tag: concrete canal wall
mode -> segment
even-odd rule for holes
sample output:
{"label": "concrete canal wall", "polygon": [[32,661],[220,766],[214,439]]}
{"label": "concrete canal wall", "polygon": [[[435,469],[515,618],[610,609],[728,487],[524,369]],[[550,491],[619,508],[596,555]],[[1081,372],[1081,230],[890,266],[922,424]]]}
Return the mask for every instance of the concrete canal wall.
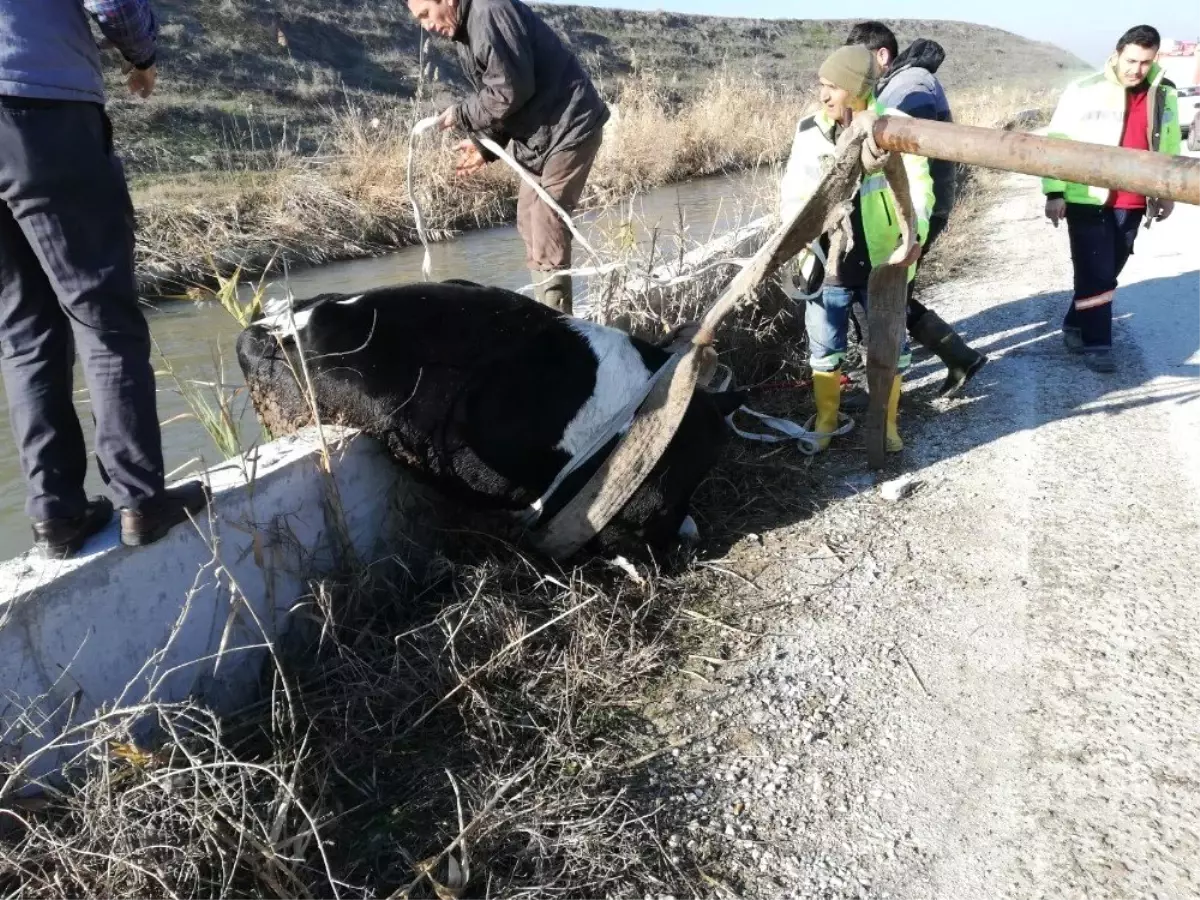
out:
{"label": "concrete canal wall", "polygon": [[[214,494],[213,508],[198,524],[178,526],[163,542],[133,551],[120,546],[116,521],[76,559],[53,563],[29,555],[0,564],[0,763],[15,763],[42,748],[70,725],[88,721],[97,712],[121,705],[199,697],[222,713],[252,700],[268,647],[289,632],[311,576],[334,570],[351,553],[366,561],[380,558],[407,528],[414,490],[374,441],[345,430],[325,428],[323,441],[315,428],[265,446],[207,472]],[[41,754],[32,774],[42,774],[71,757],[71,747]]]}

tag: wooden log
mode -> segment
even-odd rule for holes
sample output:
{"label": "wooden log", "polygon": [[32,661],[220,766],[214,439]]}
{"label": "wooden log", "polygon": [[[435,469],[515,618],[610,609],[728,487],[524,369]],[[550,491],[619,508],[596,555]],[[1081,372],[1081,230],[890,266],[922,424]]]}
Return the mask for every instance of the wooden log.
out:
{"label": "wooden log", "polygon": [[1041,177],[1047,177],[1114,190],[1122,189],[1153,198],[1200,205],[1200,159],[1190,158],[1027,134],[905,117],[881,116],[873,126],[873,135],[878,146],[886,150]]}

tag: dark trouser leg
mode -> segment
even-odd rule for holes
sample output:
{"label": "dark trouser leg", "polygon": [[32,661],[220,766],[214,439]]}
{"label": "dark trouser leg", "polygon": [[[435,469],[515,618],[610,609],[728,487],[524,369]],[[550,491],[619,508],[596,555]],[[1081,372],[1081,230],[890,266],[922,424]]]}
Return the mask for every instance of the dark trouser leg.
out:
{"label": "dark trouser leg", "polygon": [[949,219],[945,216],[939,215],[931,218],[928,236],[922,250],[921,258],[917,264],[918,268],[917,275],[908,283],[908,293],[906,317],[906,327],[910,335],[917,337],[914,333],[914,326],[928,310],[915,298],[917,278],[923,261],[947,226]]}
{"label": "dark trouser leg", "polygon": [[[925,308],[914,296],[916,277],[908,284],[908,303],[906,321],[907,330],[914,340],[935,354],[947,366],[947,375],[938,391],[939,397],[956,393],[986,364],[986,357],[966,344],[950,325],[934,312]],[[930,229],[922,259],[944,230],[947,223],[946,216],[938,216],[931,219]]]}
{"label": "dark trouser leg", "polygon": [[1115,210],[1114,217],[1116,244],[1115,249],[1115,274],[1119,278],[1129,258],[1134,252],[1134,246],[1144,215],[1143,211]]}
{"label": "dark trouser leg", "polygon": [[107,119],[101,106],[82,103],[32,104],[22,109],[8,109],[0,118],[0,194],[36,256],[70,324],[87,383],[96,425],[96,454],[116,505],[136,509],[163,492],[163,463],[148,326],[138,304],[134,274],[130,200],[124,179],[112,151]]}
{"label": "dark trouser leg", "polygon": [[65,519],[80,515],[85,509],[86,446],[73,401],[73,351],[70,326],[38,262],[6,205],[0,205],[0,364],[6,389],[11,424],[27,491],[26,512],[34,520]]}
{"label": "dark trouser leg", "polygon": [[914,329],[915,324],[929,311],[915,296],[915,278],[908,286],[908,295],[906,311],[906,331],[915,338]]}
{"label": "dark trouser leg", "polygon": [[1074,276],[1074,294],[1063,323],[1064,329],[1076,328],[1081,336],[1084,351],[1109,350],[1112,345],[1112,306],[1117,286],[1117,278],[1131,253],[1142,214],[1138,212],[1068,205],[1067,219]]}

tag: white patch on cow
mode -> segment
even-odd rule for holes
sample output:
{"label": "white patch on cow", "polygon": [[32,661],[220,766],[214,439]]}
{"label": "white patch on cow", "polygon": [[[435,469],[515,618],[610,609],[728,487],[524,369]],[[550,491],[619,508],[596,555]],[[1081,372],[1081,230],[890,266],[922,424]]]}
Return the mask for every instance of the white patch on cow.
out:
{"label": "white patch on cow", "polygon": [[636,394],[641,392],[652,375],[626,333],[581,319],[570,319],[567,324],[586,339],[598,362],[595,390],[566,427],[558,448],[573,456],[587,449],[595,439]]}
{"label": "white patch on cow", "polygon": [[[291,297],[268,303],[264,308],[264,317],[257,322],[278,338],[294,336],[305,328],[316,306],[292,313],[294,308]],[[334,301],[340,305],[352,305],[364,298],[365,294],[361,294]]]}
{"label": "white patch on cow", "polygon": [[685,543],[694,544],[699,542],[700,538],[700,532],[697,525],[692,516],[687,515],[679,527],[678,534],[679,538]]}
{"label": "white patch on cow", "polygon": [[267,329],[275,337],[280,338],[293,336],[305,327],[312,313],[312,308],[293,313],[289,305],[281,309],[266,315],[257,323]]}

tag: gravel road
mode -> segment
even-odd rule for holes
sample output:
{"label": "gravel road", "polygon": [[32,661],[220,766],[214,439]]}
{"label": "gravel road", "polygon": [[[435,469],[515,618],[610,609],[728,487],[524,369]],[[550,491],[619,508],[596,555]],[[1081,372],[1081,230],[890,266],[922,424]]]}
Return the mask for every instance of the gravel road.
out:
{"label": "gravel road", "polygon": [[1034,179],[1014,176],[1006,181],[1007,198],[988,213],[992,239],[975,276],[933,289],[928,301],[992,359],[963,400],[925,403],[941,369],[920,356],[913,373],[902,471],[916,478],[900,500],[889,501],[871,476],[845,474],[844,495],[804,521],[743,539],[720,564],[757,586],[732,578],[723,615],[740,630],[725,629],[724,665],[695,662],[695,685],[668,703],[664,718],[673,734],[701,735],[670,763],[694,785],[671,800],[679,824],[668,846],[703,869],[717,893],[752,897],[1071,900],[1200,898],[1200,272],[1200,207],[1180,207],[1174,219],[1142,233],[1117,298],[1118,373],[1094,374],[1065,352],[1058,329],[1071,285],[1066,233],[1045,223]]}

